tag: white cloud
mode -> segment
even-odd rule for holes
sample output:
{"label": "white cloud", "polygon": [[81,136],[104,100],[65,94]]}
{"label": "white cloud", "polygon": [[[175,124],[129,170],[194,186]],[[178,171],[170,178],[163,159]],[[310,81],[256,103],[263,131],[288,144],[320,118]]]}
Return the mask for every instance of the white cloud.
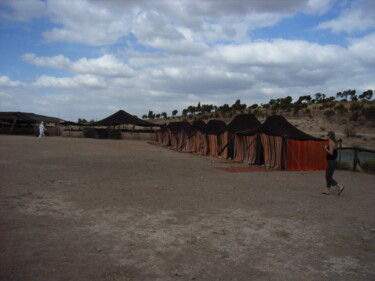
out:
{"label": "white cloud", "polygon": [[364,64],[368,64],[374,66],[375,66],[375,33],[373,33],[363,38],[355,39],[351,39],[349,40],[350,44],[349,46],[349,50],[352,56],[358,59]]}
{"label": "white cloud", "polygon": [[262,41],[238,45],[229,45],[217,47],[215,52],[212,53],[212,56],[222,59],[231,64],[246,66],[278,66],[282,67],[295,65],[297,68],[303,64],[308,68],[320,67],[334,64],[339,62],[345,51],[343,48],[336,46],[323,46],[305,41],[297,40],[289,40],[277,39],[279,40],[267,41]]}
{"label": "white cloud", "polygon": [[[236,0],[232,1],[222,0],[199,0],[179,1],[161,0],[157,1],[141,0],[136,1],[98,0],[79,0],[71,1],[49,0],[45,2],[36,0],[23,1],[7,1],[9,7],[14,18],[30,19],[31,17],[47,15],[56,26],[44,32],[43,37],[48,42],[76,42],[95,46],[110,45],[133,32],[139,41],[151,47],[180,51],[182,47],[176,47],[179,43],[184,47],[185,52],[195,43],[194,49],[201,49],[205,43],[220,40],[246,40],[249,31],[259,27],[271,26],[283,19],[290,17],[299,11],[305,11],[311,13],[323,13],[330,5],[330,0],[286,0],[280,1]],[[195,36],[188,38],[181,33],[182,29],[187,30]],[[168,49],[167,44],[172,42],[175,47]]]}
{"label": "white cloud", "polygon": [[[333,95],[338,91],[355,88],[358,92],[374,87],[375,33],[367,35],[353,34],[346,47],[335,45],[326,45],[310,42],[297,35],[298,40],[277,39],[271,38],[255,41],[250,37],[257,32],[259,27],[272,27],[284,19],[290,19],[298,13],[298,18],[309,12],[309,20],[314,14],[323,15],[334,3],[336,8],[340,8],[341,3],[328,0],[286,0],[280,1],[236,0],[232,1],[222,0],[157,1],[143,0],[114,1],[94,0],[61,1],[48,0],[42,13],[47,12],[52,25],[48,23],[43,35],[47,42],[76,42],[80,44],[45,44],[37,50],[34,45],[25,45],[26,54],[22,56],[23,61],[40,67],[27,77],[30,66],[18,69],[18,74],[29,81],[37,76],[34,82],[28,84],[10,79],[9,73],[15,73],[13,68],[3,68],[0,78],[0,95],[10,107],[40,113],[27,107],[45,105],[42,110],[51,110],[45,114],[55,116],[55,112],[65,119],[74,120],[78,118],[104,118],[118,109],[123,109],[140,116],[150,111],[170,113],[174,108],[180,111],[185,107],[199,102],[220,105],[226,103],[231,104],[238,99],[247,104],[264,103],[270,99],[289,95],[293,97],[320,92]],[[365,8],[356,4],[349,10],[345,10],[333,21],[319,26],[336,31],[358,31],[371,26],[372,15],[361,16]],[[273,28],[259,29],[259,34],[270,30],[280,32],[273,36],[283,38],[284,26]],[[19,13],[18,19],[34,19],[39,14],[31,11],[28,16],[22,16],[21,8],[15,8],[14,13]],[[97,46],[90,49],[90,53],[80,53],[81,44]],[[57,73],[67,77],[54,77],[50,69],[64,70]],[[44,49],[53,55],[48,56],[43,54]],[[90,54],[102,54],[95,57]]]}
{"label": "white cloud", "polygon": [[357,32],[362,32],[375,27],[375,1],[371,0],[358,0],[352,2],[352,6],[350,8],[344,9],[338,17],[329,21],[321,23],[316,27],[319,29],[330,29],[333,33],[344,32],[350,33]]}
{"label": "white cloud", "polygon": [[22,86],[25,84],[19,81],[13,81],[7,76],[0,76],[0,88],[10,88]]}
{"label": "white cloud", "polygon": [[69,68],[71,63],[70,60],[62,55],[59,55],[51,57],[37,57],[35,54],[31,53],[27,53],[22,56],[23,60],[38,66],[47,67],[58,69],[67,69]]}
{"label": "white cloud", "polygon": [[307,13],[318,14],[323,14],[329,10],[333,4],[334,1],[330,0],[308,0],[306,4],[306,8],[304,9]]}
{"label": "white cloud", "polygon": [[76,74],[88,74],[102,76],[116,76],[127,77],[133,75],[135,71],[125,64],[121,62],[113,55],[107,54],[95,59],[82,58],[74,62],[71,61],[67,58],[62,55],[52,56],[54,57],[38,57],[34,54],[29,53],[23,55],[22,58],[26,61],[33,64],[40,66],[66,70]]}
{"label": "white cloud", "polygon": [[62,1],[50,0],[48,3],[49,13],[51,20],[62,27],[57,27],[43,33],[44,38],[49,42],[60,41],[77,42],[92,45],[105,45],[115,43],[119,38],[128,34],[130,21],[128,17],[129,10],[111,10],[105,6],[105,2],[73,1]]}
{"label": "white cloud", "polygon": [[64,89],[77,89],[81,88],[85,89],[90,88],[106,88],[106,83],[103,79],[96,76],[90,75],[79,75],[72,77],[66,77],[60,78],[44,75],[36,80],[32,85],[36,87],[51,88]]}
{"label": "white cloud", "polygon": [[16,0],[18,1],[10,0],[2,0],[0,3],[0,8],[4,8],[0,10],[0,17],[9,20],[28,21],[34,18],[39,18],[45,16],[47,9],[45,1],[35,0]]}

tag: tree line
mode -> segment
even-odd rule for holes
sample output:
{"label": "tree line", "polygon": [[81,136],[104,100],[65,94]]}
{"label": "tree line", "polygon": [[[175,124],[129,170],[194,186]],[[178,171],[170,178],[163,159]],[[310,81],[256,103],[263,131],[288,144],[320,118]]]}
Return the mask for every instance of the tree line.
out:
{"label": "tree line", "polygon": [[[353,113],[351,119],[356,120],[362,115],[369,119],[374,119],[375,106],[364,107],[363,103],[373,100],[374,91],[370,89],[358,95],[356,90],[350,90],[336,93],[336,96],[327,97],[324,93],[317,93],[313,96],[309,95],[300,96],[294,103],[292,97],[288,96],[284,98],[272,99],[267,103],[259,105],[255,104],[248,106],[242,103],[239,98],[233,105],[226,104],[219,106],[208,104],[202,104],[199,102],[196,107],[192,105],[182,110],[180,117],[191,117],[195,115],[200,115],[207,118],[212,117],[231,117],[235,114],[239,113],[252,113],[256,115],[262,111],[260,110],[270,110],[274,113],[280,110],[296,113],[297,115],[300,110],[304,110],[306,114],[309,113],[309,105],[315,104],[320,105],[318,109],[327,109],[324,114],[328,117],[334,115],[336,111],[340,113],[348,112],[348,108],[343,105],[346,102],[353,102],[350,106],[349,110]],[[158,119],[162,118],[166,119],[170,117],[166,112],[155,113],[151,110],[142,116],[143,119]],[[176,117],[179,112],[176,108],[172,113],[171,117]],[[338,105],[335,103],[341,103]]]}

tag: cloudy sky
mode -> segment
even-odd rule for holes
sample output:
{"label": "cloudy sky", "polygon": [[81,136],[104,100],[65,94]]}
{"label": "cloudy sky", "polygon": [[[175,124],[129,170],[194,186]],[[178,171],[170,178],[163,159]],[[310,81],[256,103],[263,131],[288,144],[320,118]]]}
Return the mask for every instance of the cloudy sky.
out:
{"label": "cloudy sky", "polygon": [[339,91],[356,89],[358,93],[375,88],[375,1],[369,0],[163,0],[0,0],[0,111],[21,111],[58,117],[75,122],[79,118],[99,120],[121,109],[139,117],[151,110],[155,113],[166,112],[169,116],[175,108],[180,112],[189,105],[205,104],[222,105],[226,103],[231,105],[238,99],[247,105],[268,103],[270,99],[291,96],[296,100],[301,95],[313,95],[319,92],[333,97]]}

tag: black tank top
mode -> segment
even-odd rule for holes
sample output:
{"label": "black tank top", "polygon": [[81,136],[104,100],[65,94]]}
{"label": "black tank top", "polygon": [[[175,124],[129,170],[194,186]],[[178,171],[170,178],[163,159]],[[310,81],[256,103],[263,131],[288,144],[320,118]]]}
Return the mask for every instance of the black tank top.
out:
{"label": "black tank top", "polygon": [[328,160],[333,160],[337,159],[337,149],[335,149],[334,148],[333,153],[331,156],[329,153],[327,153],[326,158]]}

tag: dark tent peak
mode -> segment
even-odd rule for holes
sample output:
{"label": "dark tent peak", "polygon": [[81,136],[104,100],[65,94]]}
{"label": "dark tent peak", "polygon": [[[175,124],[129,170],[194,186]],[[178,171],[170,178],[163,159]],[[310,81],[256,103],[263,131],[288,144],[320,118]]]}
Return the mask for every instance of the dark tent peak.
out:
{"label": "dark tent peak", "polygon": [[88,124],[90,126],[105,126],[126,125],[134,125],[146,127],[152,127],[156,126],[159,127],[160,125],[145,121],[124,111],[125,110],[120,110],[106,118],[99,121]]}
{"label": "dark tent peak", "polygon": [[171,131],[178,131],[185,130],[185,129],[190,127],[191,125],[190,123],[185,121],[180,121],[182,122],[172,122],[168,124],[167,128]]}
{"label": "dark tent peak", "polygon": [[32,113],[18,112],[0,112],[0,120],[8,122],[15,122],[13,121],[28,123],[38,123],[40,122],[57,123],[65,121],[59,118],[40,115]]}
{"label": "dark tent peak", "polygon": [[203,129],[206,125],[206,123],[205,122],[201,120],[196,120],[198,121],[193,121],[191,128],[191,129],[195,130],[199,130]]}
{"label": "dark tent peak", "polygon": [[190,137],[196,133],[198,131],[203,130],[203,129],[206,125],[206,123],[205,122],[201,120],[196,120],[198,121],[193,121],[193,122],[190,127],[187,127],[184,129],[188,136]]}
{"label": "dark tent peak", "polygon": [[238,115],[229,123],[225,129],[227,131],[231,133],[241,132],[247,130],[256,128],[260,126],[261,124],[254,114],[242,114]]}
{"label": "dark tent peak", "polygon": [[299,140],[322,140],[305,133],[298,129],[290,123],[282,116],[275,115],[267,118],[265,122],[260,126],[258,128],[249,130],[241,133],[247,135],[253,135],[261,133],[273,136],[279,136]]}
{"label": "dark tent peak", "polygon": [[210,120],[207,124],[201,131],[205,134],[219,135],[220,134],[225,130],[226,126],[227,126],[225,122],[220,120]]}

